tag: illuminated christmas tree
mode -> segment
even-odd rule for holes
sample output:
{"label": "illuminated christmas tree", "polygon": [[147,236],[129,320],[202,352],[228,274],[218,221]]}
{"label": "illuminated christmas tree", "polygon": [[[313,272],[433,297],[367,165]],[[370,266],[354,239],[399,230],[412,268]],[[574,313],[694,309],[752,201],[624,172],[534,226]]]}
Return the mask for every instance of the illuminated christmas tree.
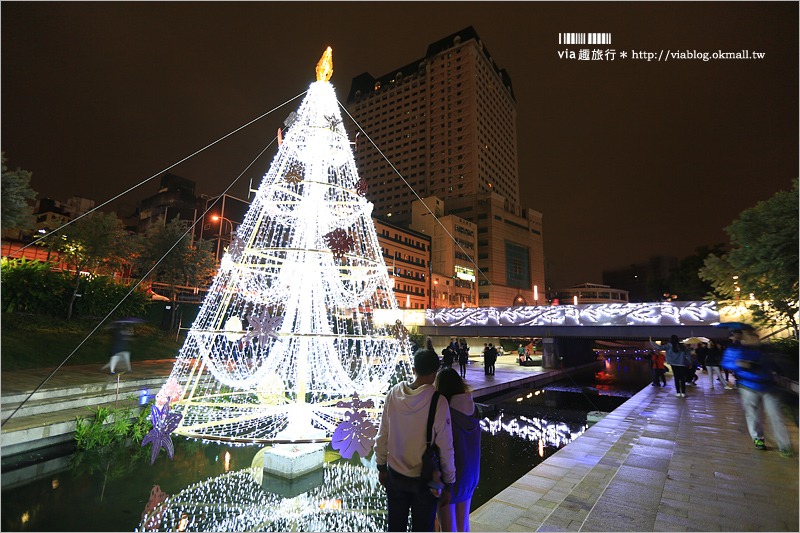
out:
{"label": "illuminated christmas tree", "polygon": [[332,70],[330,47],[317,66],[317,81],[311,84],[244,219],[222,259],[219,270],[186,339],[161,400],[171,402],[173,411],[183,415],[175,434],[211,440],[231,440],[245,443],[328,439],[345,417],[356,393],[356,405],[369,405],[365,422],[376,418],[389,385],[408,376],[410,348],[403,325],[397,321],[397,305],[371,216],[372,204],[365,199],[366,185],[359,178],[330,77]]}

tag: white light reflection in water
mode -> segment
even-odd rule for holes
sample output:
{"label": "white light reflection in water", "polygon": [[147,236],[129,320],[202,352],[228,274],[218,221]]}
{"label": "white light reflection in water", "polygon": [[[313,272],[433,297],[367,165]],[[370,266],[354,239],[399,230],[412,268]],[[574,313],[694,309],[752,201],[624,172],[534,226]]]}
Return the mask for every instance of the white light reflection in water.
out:
{"label": "white light reflection in water", "polygon": [[190,531],[386,531],[386,495],[378,480],[377,469],[345,463],[326,463],[323,468],[323,483],[294,498],[287,498],[265,491],[261,486],[259,467],[230,472],[190,486],[177,494],[168,497],[144,518],[137,531],[169,530]]}
{"label": "white light reflection in water", "polygon": [[583,424],[578,432],[572,432],[567,424],[560,422],[552,422],[545,419],[520,415],[512,417],[500,412],[496,420],[488,417],[482,419],[480,423],[482,431],[495,435],[503,431],[510,434],[533,442],[539,440],[543,441],[547,445],[560,447],[571,442],[583,433],[589,427]]}

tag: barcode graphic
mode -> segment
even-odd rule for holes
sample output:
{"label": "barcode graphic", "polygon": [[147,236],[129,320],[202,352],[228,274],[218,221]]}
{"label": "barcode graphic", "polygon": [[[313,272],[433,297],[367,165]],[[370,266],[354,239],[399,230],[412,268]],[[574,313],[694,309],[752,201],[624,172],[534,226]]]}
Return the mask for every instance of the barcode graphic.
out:
{"label": "barcode graphic", "polygon": [[559,44],[611,44],[611,33],[559,33]]}

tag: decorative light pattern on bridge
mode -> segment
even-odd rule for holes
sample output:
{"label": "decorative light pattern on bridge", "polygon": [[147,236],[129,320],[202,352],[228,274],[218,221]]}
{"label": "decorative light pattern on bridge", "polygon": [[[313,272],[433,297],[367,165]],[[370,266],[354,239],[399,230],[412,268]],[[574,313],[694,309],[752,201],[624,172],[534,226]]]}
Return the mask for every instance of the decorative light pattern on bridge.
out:
{"label": "decorative light pattern on bridge", "polygon": [[425,322],[426,326],[592,326],[691,326],[712,325],[719,322],[719,313],[716,302],[668,302],[613,304],[590,304],[578,305],[495,307],[473,308],[433,309],[426,310]]}

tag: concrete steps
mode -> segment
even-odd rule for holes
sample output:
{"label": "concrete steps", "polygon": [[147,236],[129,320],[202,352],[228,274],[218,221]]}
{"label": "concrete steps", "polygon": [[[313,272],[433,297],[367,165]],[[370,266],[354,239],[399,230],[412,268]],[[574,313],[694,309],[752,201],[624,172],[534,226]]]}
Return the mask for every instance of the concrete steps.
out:
{"label": "concrete steps", "polygon": [[4,458],[73,440],[77,417],[91,419],[95,414],[89,409],[102,406],[113,410],[116,403],[119,407],[132,405],[137,406],[142,393],[153,397],[158,391],[166,379],[159,377],[137,378],[119,382],[119,392],[115,381],[46,389],[39,391],[31,397],[13,417],[5,422],[14,411],[27,397],[29,393],[18,393],[2,395],[2,419],[5,423],[0,434],[0,455]]}

